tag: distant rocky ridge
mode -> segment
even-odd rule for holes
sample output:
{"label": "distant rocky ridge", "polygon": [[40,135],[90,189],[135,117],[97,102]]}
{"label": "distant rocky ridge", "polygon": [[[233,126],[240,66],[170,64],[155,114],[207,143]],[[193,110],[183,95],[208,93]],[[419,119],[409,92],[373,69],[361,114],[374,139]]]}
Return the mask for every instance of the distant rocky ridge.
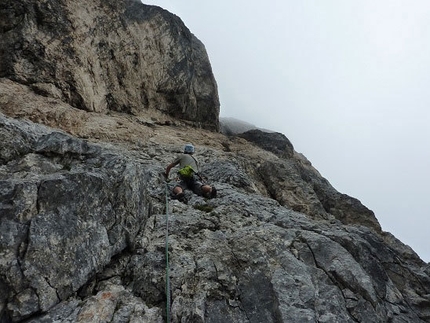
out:
{"label": "distant rocky ridge", "polygon": [[[171,322],[430,322],[430,268],[412,250],[389,233],[382,231],[374,214],[356,199],[336,191],[284,135],[252,128],[242,131],[232,125],[227,135],[218,117],[219,109],[216,86],[204,48],[187,30],[179,18],[161,9],[130,1],[82,1],[3,1],[0,5],[0,73],[0,322],[166,322],[168,303]],[[175,181],[166,183],[161,174],[186,142],[193,142],[203,173],[218,189],[218,198],[209,200],[187,193],[187,204],[167,198]],[[126,59],[128,47],[118,39],[129,40],[145,75]],[[170,291],[169,303],[166,291],[166,248],[167,218]],[[150,85],[143,96],[138,94],[132,86],[141,77]],[[108,35],[104,50],[96,53],[93,46],[101,40],[100,35]],[[168,94],[159,88],[162,75],[168,75]],[[178,50],[197,55],[176,55]],[[34,66],[43,66],[38,77]],[[76,81],[81,77],[86,80],[85,86]],[[205,74],[207,82],[196,81]],[[15,38],[17,49],[10,51]],[[108,60],[103,53],[114,53]],[[57,10],[59,15],[48,15]],[[74,55],[67,56],[69,48]]]}
{"label": "distant rocky ridge", "polygon": [[250,130],[258,129],[258,127],[254,125],[244,121],[235,118],[223,117],[225,118],[220,118],[220,132],[228,136],[240,134],[246,132]]}
{"label": "distant rocky ridge", "polygon": [[251,130],[260,130],[264,132],[274,132],[274,131],[267,129],[260,128],[255,125],[252,124],[245,121],[230,117],[221,117],[219,118],[220,124],[220,132],[228,136],[241,134]]}

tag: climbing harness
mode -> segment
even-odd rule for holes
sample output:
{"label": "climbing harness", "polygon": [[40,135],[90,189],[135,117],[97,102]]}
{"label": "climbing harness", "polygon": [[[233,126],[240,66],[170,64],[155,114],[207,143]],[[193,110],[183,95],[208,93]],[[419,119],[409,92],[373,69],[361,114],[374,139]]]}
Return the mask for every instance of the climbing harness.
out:
{"label": "climbing harness", "polygon": [[168,241],[169,233],[169,206],[168,193],[169,191],[167,181],[165,182],[166,192],[166,228],[165,247],[166,269],[166,323],[170,323],[170,288],[169,259],[168,255],[169,239]]}

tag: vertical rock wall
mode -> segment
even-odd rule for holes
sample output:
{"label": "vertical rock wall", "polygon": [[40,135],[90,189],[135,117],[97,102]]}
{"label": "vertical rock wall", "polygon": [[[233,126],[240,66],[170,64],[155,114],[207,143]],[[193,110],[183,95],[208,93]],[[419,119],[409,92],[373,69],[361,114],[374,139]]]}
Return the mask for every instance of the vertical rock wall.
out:
{"label": "vertical rock wall", "polygon": [[135,113],[149,109],[155,109],[177,118],[192,121],[197,125],[213,130],[218,130],[219,101],[216,84],[204,45],[191,33],[178,17],[158,7],[144,5],[140,1],[128,0],[115,1],[111,0],[70,1],[62,0],[27,0],[23,1],[5,0],[0,4],[0,76],[31,86],[38,93],[63,100],[75,107],[88,111],[103,112],[110,110]]}

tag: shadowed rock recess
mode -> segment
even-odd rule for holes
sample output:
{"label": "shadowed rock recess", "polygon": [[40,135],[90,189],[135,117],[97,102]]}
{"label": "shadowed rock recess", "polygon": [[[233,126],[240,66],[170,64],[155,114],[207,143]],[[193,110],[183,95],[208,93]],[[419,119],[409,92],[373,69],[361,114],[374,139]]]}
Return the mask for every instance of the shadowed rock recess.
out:
{"label": "shadowed rock recess", "polygon": [[[46,323],[51,322],[165,322],[169,315],[171,322],[243,323],[290,322],[430,322],[430,268],[414,251],[389,233],[382,231],[375,215],[355,198],[339,193],[282,134],[253,129],[240,134],[230,121],[227,134],[220,133],[218,93],[205,48],[177,17],[160,8],[128,0],[37,0],[2,0],[0,7],[0,322]],[[187,193],[187,204],[166,197],[174,182],[165,183],[161,174],[186,142],[193,142],[204,175],[218,188],[218,198],[209,200]],[[169,271],[166,265],[166,232],[168,236]],[[170,281],[170,291],[166,292],[166,271]]]}

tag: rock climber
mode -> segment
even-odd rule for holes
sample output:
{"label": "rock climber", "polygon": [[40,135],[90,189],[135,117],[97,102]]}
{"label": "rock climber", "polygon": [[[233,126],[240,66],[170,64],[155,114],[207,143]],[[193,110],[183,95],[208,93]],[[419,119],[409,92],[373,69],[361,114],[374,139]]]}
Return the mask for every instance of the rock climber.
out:
{"label": "rock climber", "polygon": [[215,198],[217,193],[215,187],[203,183],[203,178],[199,174],[198,162],[193,156],[195,149],[192,144],[186,144],[184,147],[184,152],[177,157],[172,163],[168,165],[164,174],[167,179],[171,169],[179,164],[179,172],[178,170],[179,181],[173,189],[172,194],[173,199],[183,200],[185,195],[185,189],[189,189],[198,195],[208,198]]}

